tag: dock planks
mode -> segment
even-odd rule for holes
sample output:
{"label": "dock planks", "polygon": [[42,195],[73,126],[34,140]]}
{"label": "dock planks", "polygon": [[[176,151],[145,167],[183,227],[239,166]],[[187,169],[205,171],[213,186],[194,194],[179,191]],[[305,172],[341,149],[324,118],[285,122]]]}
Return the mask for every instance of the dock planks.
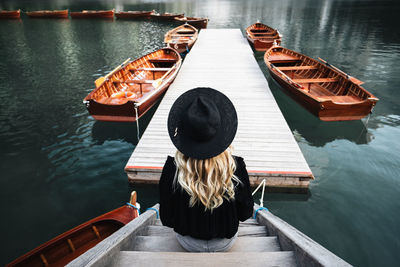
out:
{"label": "dock planks", "polygon": [[203,29],[199,35],[198,40],[186,58],[177,77],[165,95],[141,139],[126,165],[125,169],[131,182],[144,183],[158,183],[159,177],[167,155],[173,156],[176,150],[169,138],[167,130],[167,119],[170,108],[177,97],[188,90],[197,87],[209,87],[219,90],[228,96],[234,104],[238,114],[238,131],[233,143],[235,154],[244,158],[253,185],[259,184],[263,179],[267,178],[267,186],[274,188],[297,189],[307,189],[313,175],[288,126],[269,88],[268,84],[254,57],[253,52],[239,29]]}

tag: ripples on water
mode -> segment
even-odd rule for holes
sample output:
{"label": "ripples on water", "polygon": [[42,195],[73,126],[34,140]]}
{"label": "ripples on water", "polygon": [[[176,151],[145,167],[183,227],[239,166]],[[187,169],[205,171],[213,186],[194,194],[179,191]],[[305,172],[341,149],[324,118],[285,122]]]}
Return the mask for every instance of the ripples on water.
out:
{"label": "ripples on water", "polygon": [[[316,178],[311,184],[309,195],[267,194],[266,204],[272,211],[352,264],[363,266],[395,266],[398,261],[400,209],[399,194],[400,146],[397,141],[400,133],[399,77],[400,41],[396,21],[400,8],[398,1],[319,1],[315,0],[297,1],[247,1],[243,0],[221,1],[67,1],[20,1],[1,1],[0,9],[17,9],[28,10],[69,8],[74,11],[85,9],[157,10],[163,12],[184,12],[189,15],[210,17],[210,28],[237,28],[244,29],[258,19],[278,29],[283,35],[283,45],[315,58],[320,57],[365,82],[365,88],[381,99],[369,120],[346,122],[321,122],[284,94],[267,73],[262,53],[255,53],[256,59],[267,78],[273,93],[300,147]],[[129,57],[133,59],[162,47],[163,34],[176,24],[150,21],[58,20],[29,19],[24,14],[21,21],[0,21],[0,154],[1,190],[0,199],[4,218],[0,226],[3,243],[0,261],[4,263],[66,230],[86,220],[123,204],[133,189],[139,191],[139,200],[146,207],[158,201],[157,187],[141,185],[130,186],[123,169],[136,143],[136,124],[95,122],[87,112],[81,100],[94,88],[93,82]],[[155,108],[141,120],[141,132],[143,132]]]}

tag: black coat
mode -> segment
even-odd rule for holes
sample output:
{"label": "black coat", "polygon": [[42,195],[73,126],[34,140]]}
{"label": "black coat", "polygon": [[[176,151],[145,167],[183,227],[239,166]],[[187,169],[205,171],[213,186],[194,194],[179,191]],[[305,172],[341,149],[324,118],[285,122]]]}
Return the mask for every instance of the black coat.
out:
{"label": "black coat", "polygon": [[229,201],[225,199],[222,205],[212,211],[209,210],[205,211],[204,205],[200,203],[195,204],[194,207],[189,207],[190,196],[180,187],[179,183],[173,185],[176,168],[173,157],[169,156],[164,166],[159,184],[160,192],[160,217],[163,225],[174,228],[174,231],[182,235],[188,235],[200,239],[208,240],[214,238],[230,238],[234,236],[238,230],[239,220],[243,221],[251,217],[254,203],[250,189],[249,178],[243,158],[239,157],[234,157],[236,164],[236,168],[235,175],[239,178],[242,183],[233,182],[235,186],[235,199]]}

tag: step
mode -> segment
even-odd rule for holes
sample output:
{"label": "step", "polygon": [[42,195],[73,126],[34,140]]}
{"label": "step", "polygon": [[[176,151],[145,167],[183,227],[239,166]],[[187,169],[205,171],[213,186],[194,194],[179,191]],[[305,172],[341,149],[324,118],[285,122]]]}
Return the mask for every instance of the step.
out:
{"label": "step", "polygon": [[290,251],[270,252],[245,252],[247,253],[237,252],[209,253],[168,252],[156,252],[134,251],[120,251],[115,261],[114,266],[146,266],[150,265],[159,267],[168,266],[181,267],[185,266],[198,267],[210,266],[221,267],[243,266],[250,267],[254,267],[283,266],[287,267],[296,266],[294,253]]}
{"label": "step", "polygon": [[[178,242],[175,236],[136,236],[133,241],[134,247],[132,250],[136,251],[167,252],[185,252],[185,251]],[[279,251],[281,250],[276,236],[271,236],[267,237],[266,236],[262,237],[238,237],[230,251],[231,252],[266,252]]]}
{"label": "step", "polygon": [[[260,226],[256,225],[258,226],[239,226],[238,236],[267,236],[267,228],[264,226]],[[154,236],[164,236],[175,235],[175,233],[173,229],[169,227],[156,225],[151,225],[149,226],[148,227],[148,231],[147,235]]]}
{"label": "step", "polygon": [[[257,220],[253,219],[247,219],[247,220],[243,222],[239,222],[239,225],[242,226],[247,226],[258,225],[258,224]],[[154,225],[162,226],[162,223],[160,219],[158,219],[156,220]]]}

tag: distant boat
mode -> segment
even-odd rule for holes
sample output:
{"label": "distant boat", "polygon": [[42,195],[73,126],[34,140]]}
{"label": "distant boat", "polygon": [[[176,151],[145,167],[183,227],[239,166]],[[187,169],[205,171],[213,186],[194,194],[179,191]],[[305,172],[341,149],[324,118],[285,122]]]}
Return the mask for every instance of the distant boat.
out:
{"label": "distant boat", "polygon": [[71,18],[113,18],[114,16],[114,9],[112,10],[84,10],[80,12],[71,12],[70,14]]}
{"label": "distant boat", "polygon": [[32,18],[68,18],[68,9],[64,10],[44,10],[36,11],[26,12],[26,15]]}
{"label": "distant boat", "polygon": [[[86,222],[52,239],[6,265],[6,267],[19,266],[64,266],[108,237],[134,219],[139,216],[138,211],[129,205],[125,205],[114,210]],[[130,204],[137,205],[136,200],[136,192],[132,192]]]}
{"label": "distant boat", "polygon": [[170,47],[178,51],[179,53],[188,52],[196,41],[198,36],[198,30],[193,26],[188,24],[184,24],[184,25],[179,26],[169,31],[165,34],[164,43],[166,43],[168,47]]}
{"label": "distant boat", "polygon": [[12,11],[8,11],[4,10],[0,11],[0,19],[19,19],[20,17],[20,9]]}
{"label": "distant boat", "polygon": [[155,13],[154,9],[153,11],[124,11],[116,12],[115,15],[118,19],[137,19],[150,18],[150,15],[154,13]]}
{"label": "distant boat", "polygon": [[176,76],[180,68],[182,60],[179,54],[176,50],[169,48],[163,48],[146,55],[133,61],[127,60],[104,77],[97,79],[95,83],[96,87],[83,101],[89,112],[96,120],[105,121],[117,121],[130,122],[135,121],[148,111],[165,92]]}
{"label": "distant boat", "polygon": [[166,13],[159,14],[161,13],[155,13],[151,14],[151,18],[163,20],[174,20],[176,18],[180,17],[184,17],[184,15],[182,12],[181,14],[171,13],[166,12]]}
{"label": "distant boat", "polygon": [[207,25],[209,20],[208,18],[194,17],[178,17],[174,19],[176,20],[185,23],[187,23],[199,29],[207,28]]}
{"label": "distant boat", "polygon": [[286,91],[291,97],[312,113],[324,121],[358,120],[369,114],[379,99],[360,86],[363,82],[355,78],[350,76],[337,68],[320,59],[322,62],[318,61],[299,53],[279,46],[276,46],[269,49],[264,56],[264,60],[272,76]]}
{"label": "distant boat", "polygon": [[281,36],[279,32],[277,30],[259,22],[253,24],[246,29],[246,35],[248,40],[253,46],[256,51],[264,51],[268,50],[275,42],[278,46],[281,42]]}

